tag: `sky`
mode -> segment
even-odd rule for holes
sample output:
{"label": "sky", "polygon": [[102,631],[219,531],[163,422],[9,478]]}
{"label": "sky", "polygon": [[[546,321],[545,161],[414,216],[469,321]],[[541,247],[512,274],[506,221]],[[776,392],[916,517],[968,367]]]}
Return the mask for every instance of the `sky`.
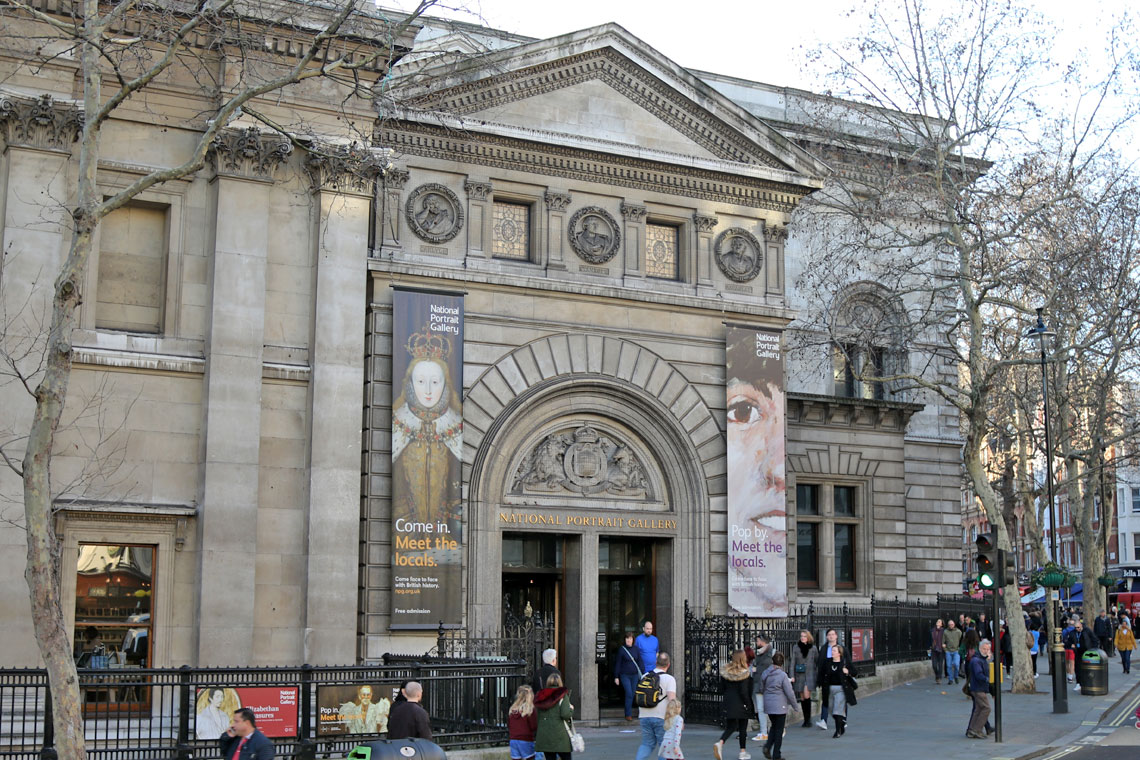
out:
{"label": "sky", "polygon": [[[532,37],[551,37],[613,21],[682,66],[777,85],[820,91],[823,85],[804,70],[808,51],[821,43],[836,42],[857,32],[863,17],[848,14],[859,0],[815,0],[796,2],[765,0],[706,0],[702,2],[668,3],[657,0],[572,0],[561,2],[545,0],[441,0],[441,4],[456,5],[461,2],[478,16],[434,8],[429,14],[457,18]],[[1118,14],[1135,0],[1027,0],[1064,30],[1059,47],[1084,45],[1101,50],[1106,16]],[[407,9],[415,4],[410,0],[381,0],[384,6]]]}

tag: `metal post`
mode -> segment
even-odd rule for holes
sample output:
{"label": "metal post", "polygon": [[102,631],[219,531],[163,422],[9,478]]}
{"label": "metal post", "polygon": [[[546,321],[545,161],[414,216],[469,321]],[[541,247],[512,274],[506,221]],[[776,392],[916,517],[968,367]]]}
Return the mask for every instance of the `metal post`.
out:
{"label": "metal post", "polygon": [[995,631],[993,644],[994,652],[994,711],[995,743],[1002,743],[1002,682],[1003,666],[1000,642],[1001,630],[1000,622],[1001,618],[999,591],[1004,585],[1005,551],[999,548],[997,552],[997,577],[999,581],[992,590],[992,618]]}
{"label": "metal post", "polygon": [[[1059,714],[1068,712],[1068,696],[1065,675],[1064,648],[1061,642],[1060,629],[1057,623],[1057,603],[1054,590],[1049,589],[1049,611],[1051,622],[1050,665],[1052,674],[1053,700],[1053,713]],[[1053,493],[1053,481],[1052,454],[1049,421],[1048,391],[1044,337],[1040,337],[1040,361],[1042,381],[1043,407],[1043,420],[1045,443],[1045,456],[1047,468],[1047,490],[1050,514],[1050,538],[1051,560],[1057,562],[1057,535],[1056,512]],[[1044,331],[1040,308],[1038,314],[1038,323]]]}
{"label": "metal post", "polygon": [[[43,746],[39,754],[40,760],[56,760],[57,756],[57,752],[54,746],[54,720],[50,684],[47,680],[47,675],[45,671],[45,682],[44,686],[45,700],[44,725],[44,739]],[[82,697],[82,689],[80,693]],[[80,708],[82,710],[82,702]]]}
{"label": "metal post", "polygon": [[189,732],[190,717],[193,707],[193,701],[191,693],[192,668],[188,665],[183,665],[180,669],[179,688],[178,686],[179,702],[177,747],[176,757],[180,760],[189,760],[193,755],[189,745]]}

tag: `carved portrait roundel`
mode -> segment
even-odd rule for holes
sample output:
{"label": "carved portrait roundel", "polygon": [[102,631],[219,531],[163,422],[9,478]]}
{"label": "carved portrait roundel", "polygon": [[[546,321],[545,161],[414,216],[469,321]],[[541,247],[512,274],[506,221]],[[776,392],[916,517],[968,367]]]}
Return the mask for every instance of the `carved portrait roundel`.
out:
{"label": "carved portrait roundel", "polygon": [[568,227],[569,242],[577,255],[589,264],[603,264],[611,260],[619,248],[621,237],[617,222],[606,210],[595,206],[587,206],[578,210],[571,216]]}
{"label": "carved portrait roundel", "polygon": [[725,230],[717,236],[714,246],[714,258],[720,271],[731,280],[742,283],[753,280],[759,273],[763,264],[763,250],[759,241],[752,233],[745,229],[737,227]]}
{"label": "carved portrait roundel", "polygon": [[431,243],[444,243],[454,238],[462,227],[463,219],[463,210],[457,195],[444,185],[436,183],[426,183],[412,190],[406,204],[406,216],[410,229],[420,238]]}

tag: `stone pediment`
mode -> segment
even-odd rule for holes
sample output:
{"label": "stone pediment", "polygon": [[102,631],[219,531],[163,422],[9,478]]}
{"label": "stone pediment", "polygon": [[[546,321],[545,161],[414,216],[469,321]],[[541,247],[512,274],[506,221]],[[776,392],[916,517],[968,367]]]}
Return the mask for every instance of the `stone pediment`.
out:
{"label": "stone pediment", "polygon": [[400,100],[411,109],[400,114],[411,121],[448,119],[469,131],[521,137],[573,147],[660,159],[671,156],[690,164],[706,162],[723,170],[726,164],[739,165],[781,181],[815,186],[828,169],[759,119],[616,25],[612,24],[502,50],[463,63],[422,70],[394,84]]}
{"label": "stone pediment", "polygon": [[545,436],[528,451],[516,468],[510,492],[517,495],[572,496],[602,496],[652,501],[654,495],[650,477],[640,456],[625,442],[584,423],[573,430],[565,430]]}

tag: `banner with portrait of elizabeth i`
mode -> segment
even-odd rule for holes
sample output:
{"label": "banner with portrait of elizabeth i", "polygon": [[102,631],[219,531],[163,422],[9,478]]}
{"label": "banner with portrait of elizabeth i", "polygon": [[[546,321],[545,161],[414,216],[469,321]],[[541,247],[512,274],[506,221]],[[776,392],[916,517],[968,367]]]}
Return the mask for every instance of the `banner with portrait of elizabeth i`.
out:
{"label": "banner with portrait of elizabeth i", "polygon": [[787,542],[785,464],[785,415],[784,365],[780,332],[735,326],[727,326],[726,349],[728,520],[728,600],[733,611],[752,617],[786,617],[788,613],[787,588]]}

